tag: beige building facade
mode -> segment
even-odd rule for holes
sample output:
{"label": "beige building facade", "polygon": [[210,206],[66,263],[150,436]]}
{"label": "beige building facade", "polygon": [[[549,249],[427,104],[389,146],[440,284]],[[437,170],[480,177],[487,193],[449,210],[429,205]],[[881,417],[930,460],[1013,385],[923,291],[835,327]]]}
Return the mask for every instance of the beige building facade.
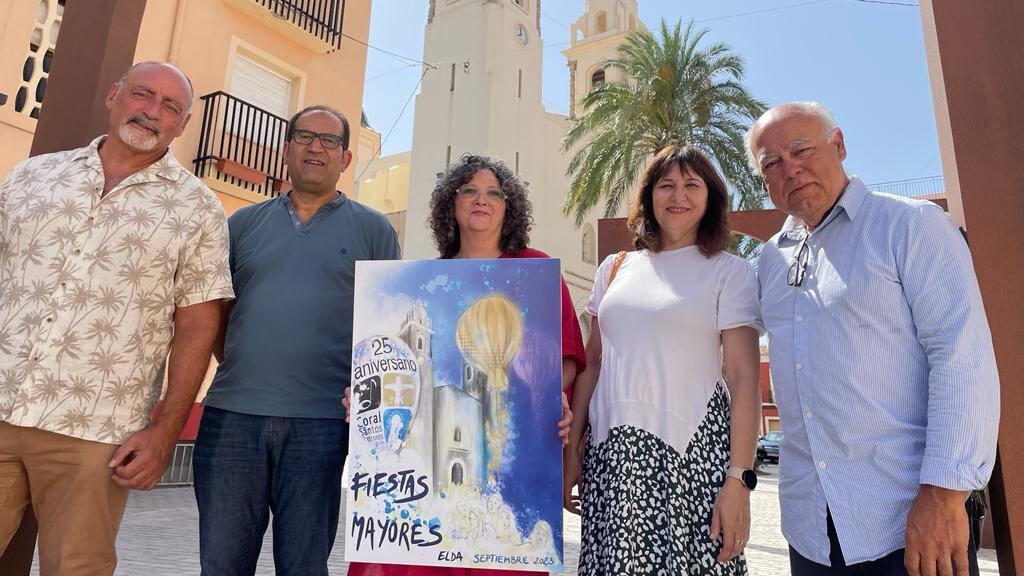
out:
{"label": "beige building facade", "polygon": [[[280,150],[287,118],[307,105],[328,104],[348,116],[352,132],[351,145],[357,163],[367,137],[360,123],[367,47],[342,35],[367,41],[371,2],[367,0],[304,0],[291,8],[273,0],[151,0],[146,3],[133,61],[166,61],[175,64],[191,78],[195,92],[191,120],[185,133],[171,145],[172,152],[185,167],[195,170],[218,195],[228,215],[243,206],[263,201],[287,189],[287,176]],[[29,155],[37,119],[45,98],[45,85],[52,61],[60,50],[59,37],[64,11],[64,0],[0,0],[0,95],[0,141],[0,172],[4,173]],[[339,189],[351,192],[356,172],[351,168],[341,175]]]}
{"label": "beige building facade", "polygon": [[409,151],[375,158],[356,171],[360,179],[356,182],[354,197],[359,202],[377,209],[386,216],[398,233],[400,243],[404,243],[405,221],[408,206],[411,160],[411,153]]}
{"label": "beige building facade", "polygon": [[[189,76],[195,92],[190,123],[183,135],[173,142],[170,149],[181,164],[197,173],[219,198],[227,216],[245,206],[265,201],[288,189],[287,173],[281,152],[287,119],[298,110],[313,104],[328,104],[345,114],[350,123],[354,163],[340,178],[338,189],[351,193],[360,159],[372,158],[379,146],[381,136],[363,124],[361,111],[367,47],[344,36],[366,40],[369,34],[370,0],[306,0],[300,4],[305,10],[287,10],[273,0],[151,0],[146,2],[133,61],[171,61]],[[0,173],[6,174],[12,166],[28,157],[40,112],[45,113],[45,88],[52,61],[60,51],[59,36],[64,14],[64,0],[0,0],[0,93],[7,96],[0,109]],[[199,397],[204,396],[213,373],[212,365]]]}

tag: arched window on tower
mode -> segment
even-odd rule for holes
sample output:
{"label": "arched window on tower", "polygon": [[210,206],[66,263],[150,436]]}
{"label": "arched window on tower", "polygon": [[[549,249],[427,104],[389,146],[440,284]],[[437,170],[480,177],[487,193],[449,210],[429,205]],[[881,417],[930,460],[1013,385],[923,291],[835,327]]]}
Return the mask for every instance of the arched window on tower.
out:
{"label": "arched window on tower", "polygon": [[418,351],[422,351],[424,347],[424,341],[422,336],[418,336],[417,339],[417,344],[416,346]]}
{"label": "arched window on tower", "polygon": [[458,443],[462,441],[462,434],[461,429],[460,427],[456,427],[454,433],[454,442]]}
{"label": "arched window on tower", "polygon": [[593,226],[586,222],[583,227],[582,240],[582,253],[581,257],[584,263],[595,264],[596,260],[595,256],[596,252],[596,241]]}
{"label": "arched window on tower", "polygon": [[461,464],[456,462],[452,465],[451,474],[451,481],[453,485],[462,485],[464,481],[464,473],[463,468]]}
{"label": "arched window on tower", "polygon": [[605,73],[604,69],[599,69],[592,74],[591,79],[591,90],[595,90],[601,87],[605,84]]}
{"label": "arched window on tower", "polygon": [[596,16],[596,34],[600,34],[607,31],[607,13],[604,11],[599,11]]}
{"label": "arched window on tower", "polygon": [[471,366],[467,365],[465,368],[464,375],[465,381],[468,382],[472,380],[473,376],[473,370]]}

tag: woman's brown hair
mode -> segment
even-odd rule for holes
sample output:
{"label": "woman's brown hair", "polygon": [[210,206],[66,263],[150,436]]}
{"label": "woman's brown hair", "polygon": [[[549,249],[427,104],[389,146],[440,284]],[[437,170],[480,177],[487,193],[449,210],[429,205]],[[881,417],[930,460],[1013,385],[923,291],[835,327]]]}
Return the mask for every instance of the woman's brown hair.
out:
{"label": "woman's brown hair", "polygon": [[730,231],[727,224],[728,196],[726,184],[708,157],[697,149],[690,146],[669,145],[657,152],[642,176],[641,185],[634,199],[627,222],[628,227],[632,233],[634,247],[638,250],[646,249],[656,253],[661,250],[660,226],[655,217],[653,203],[653,190],[656,183],[674,166],[678,166],[682,174],[688,169],[704,180],[708,190],[706,209],[698,225],[696,244],[707,258],[725,249],[730,244]]}

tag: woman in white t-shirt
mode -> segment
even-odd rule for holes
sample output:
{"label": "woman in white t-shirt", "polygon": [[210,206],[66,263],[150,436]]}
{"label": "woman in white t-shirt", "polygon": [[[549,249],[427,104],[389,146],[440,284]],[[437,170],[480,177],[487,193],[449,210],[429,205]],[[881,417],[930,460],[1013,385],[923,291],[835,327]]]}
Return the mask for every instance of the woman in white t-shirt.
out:
{"label": "woman in white t-shirt", "polygon": [[[574,419],[566,452],[565,508],[584,516],[579,574],[747,574],[742,550],[750,532],[749,494],[757,480],[752,471],[760,410],[758,382],[760,324],[755,273],[747,261],[723,251],[731,240],[726,221],[728,205],[726,185],[706,156],[693,148],[672,146],[659,151],[645,173],[628,221],[637,251],[607,257],[599,267],[587,309],[593,323],[586,347],[587,367],[577,380],[573,403]],[[580,485],[579,501],[570,494],[575,485]]]}

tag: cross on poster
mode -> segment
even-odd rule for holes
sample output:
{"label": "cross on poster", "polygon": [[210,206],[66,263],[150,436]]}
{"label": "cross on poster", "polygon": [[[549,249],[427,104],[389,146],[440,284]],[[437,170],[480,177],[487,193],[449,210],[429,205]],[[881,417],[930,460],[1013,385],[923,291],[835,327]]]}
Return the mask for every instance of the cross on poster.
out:
{"label": "cross on poster", "polygon": [[561,501],[561,442],[556,430],[561,414],[561,290],[559,264],[555,259],[500,259],[492,260],[362,261],[356,263],[352,372],[350,448],[347,477],[346,560],[379,563],[561,572],[563,561]]}

